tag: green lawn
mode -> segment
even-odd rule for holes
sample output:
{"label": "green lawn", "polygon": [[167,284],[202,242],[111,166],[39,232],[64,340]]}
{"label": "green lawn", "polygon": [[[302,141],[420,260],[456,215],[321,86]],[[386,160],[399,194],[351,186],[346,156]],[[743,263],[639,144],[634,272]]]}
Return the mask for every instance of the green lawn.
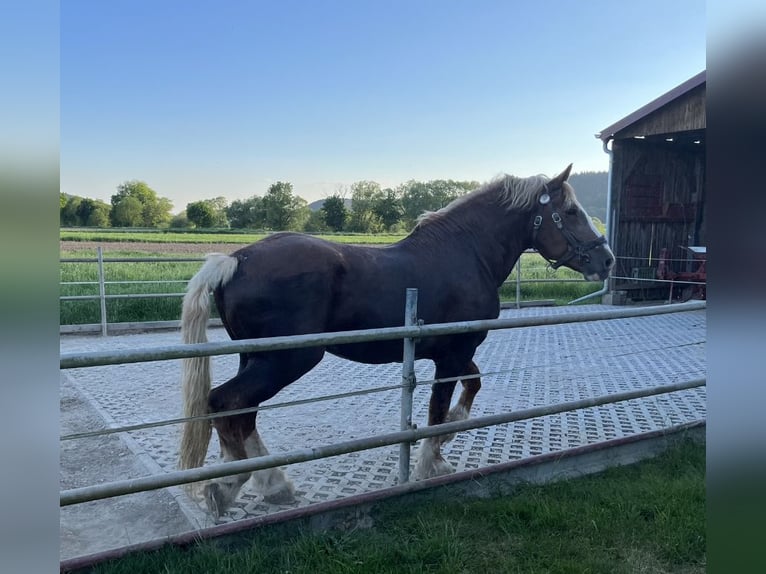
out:
{"label": "green lawn", "polygon": [[[249,244],[267,236],[267,232],[250,232],[238,230],[224,231],[192,231],[188,232],[159,230],[151,231],[128,231],[116,229],[91,230],[76,230],[60,229],[60,241],[97,241],[110,242],[117,241],[131,243],[216,243]],[[318,234],[317,236],[333,241],[343,243],[372,244],[388,244],[393,243],[403,238],[406,234]]]}
{"label": "green lawn", "polygon": [[[150,241],[156,243],[195,243],[200,238],[205,242],[222,242],[231,243],[235,240],[248,244],[260,236],[242,234],[178,233],[90,232],[61,230],[62,240],[73,233],[82,240],[119,242],[121,246],[104,249],[104,258],[197,258],[201,262],[173,262],[159,261],[150,263],[108,262],[104,264],[107,295],[165,293],[174,294],[184,292],[185,284],[201,266],[202,254],[177,254],[169,248],[164,253],[162,247],[150,253],[140,249],[139,241]],[[601,288],[602,284],[583,281],[580,274],[565,268],[552,271],[538,254],[528,253],[521,256],[522,279],[574,279],[574,282],[550,283],[522,283],[521,290],[521,301],[552,299],[560,306]],[[181,308],[181,298],[173,295],[161,298],[108,299],[106,307],[108,323],[179,320]],[[60,278],[62,283],[90,282],[90,284],[64,284],[61,289],[61,296],[94,296],[99,294],[96,254],[93,249],[80,249],[70,243],[66,250],[61,251],[61,258],[90,258],[95,262],[83,263],[61,262]],[[92,324],[100,322],[100,305],[98,300],[64,300],[60,306],[60,325]],[[385,245],[401,238],[397,236],[375,235],[327,236],[333,240],[341,239],[370,244]],[[509,278],[511,283],[500,288],[501,301],[516,301],[515,269]]]}
{"label": "green lawn", "polygon": [[297,532],[284,526],[265,528],[255,533],[251,541],[234,546],[208,541],[187,549],[169,548],[128,557],[98,566],[94,571],[101,574],[178,573],[236,573],[249,572],[305,574],[378,573],[522,573],[621,574],[704,573],[706,564],[705,483],[705,445],[687,441],[657,458],[631,466],[615,468],[587,477],[542,486],[524,485],[514,495],[481,499],[416,500],[402,499],[387,502],[376,512],[374,528],[353,531]]}

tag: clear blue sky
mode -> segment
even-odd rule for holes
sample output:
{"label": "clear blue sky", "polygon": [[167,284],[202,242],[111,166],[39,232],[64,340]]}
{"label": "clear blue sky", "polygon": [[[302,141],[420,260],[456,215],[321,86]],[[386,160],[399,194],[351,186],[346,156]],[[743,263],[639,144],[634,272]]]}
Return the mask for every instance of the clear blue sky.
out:
{"label": "clear blue sky", "polygon": [[108,201],[118,185],[128,179],[144,180],[180,212],[191,201],[219,196],[232,200],[263,194],[273,181],[291,181],[297,194],[311,201],[330,195],[339,187],[365,178],[391,187],[410,179],[467,179],[485,181],[501,173],[553,175],[573,161],[574,171],[607,170],[608,160],[595,133],[706,68],[705,2],[697,0],[646,0],[626,2],[612,0],[462,1],[449,0],[321,1],[68,0],[61,3],[61,191]]}

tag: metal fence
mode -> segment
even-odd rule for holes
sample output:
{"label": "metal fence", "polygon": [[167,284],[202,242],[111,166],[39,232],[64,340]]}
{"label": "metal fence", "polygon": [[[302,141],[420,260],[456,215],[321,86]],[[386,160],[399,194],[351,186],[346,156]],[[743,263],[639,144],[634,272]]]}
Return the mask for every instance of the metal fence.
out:
{"label": "metal fence", "polygon": [[[706,287],[706,281],[676,278],[672,279],[658,278],[658,269],[659,257],[650,255],[646,257],[628,256],[615,256],[618,263],[617,269],[622,269],[624,274],[629,269],[629,275],[622,274],[617,270],[613,269],[609,279],[613,285],[617,285],[616,289],[621,290],[618,281],[623,281],[622,285],[638,286],[645,289],[649,289],[661,287],[668,287],[667,303],[672,303],[674,296],[678,294],[675,287]],[[692,265],[699,264],[701,260],[690,257],[676,258],[664,257],[663,261],[668,264],[682,264],[690,269]]]}
{"label": "metal fence", "polygon": [[[61,328],[62,333],[89,332],[99,330],[102,336],[108,336],[109,327],[115,325],[107,322],[107,302],[111,300],[158,298],[182,298],[184,291],[169,293],[147,293],[107,294],[107,286],[133,284],[141,285],[162,284],[179,284],[185,288],[187,280],[125,281],[110,281],[106,280],[105,265],[112,263],[165,263],[204,262],[204,257],[168,258],[150,258],[146,257],[124,258],[105,258],[101,247],[97,247],[97,258],[60,258],[61,264],[82,263],[95,263],[97,267],[97,281],[83,281],[61,282],[61,286],[78,285],[98,286],[98,295],[66,295],[58,297],[61,302],[74,301],[99,301],[99,324],[65,325]],[[503,285],[515,285],[515,299],[511,301],[505,300],[501,304],[519,309],[524,305],[521,294],[521,284],[568,283],[579,283],[584,281],[580,278],[564,278],[522,279],[522,261],[521,256],[509,275],[514,278],[505,281]],[[123,324],[126,329],[176,328],[180,325],[180,321],[154,321],[148,322]],[[528,250],[523,253],[536,253],[536,250]]]}
{"label": "metal fence", "polygon": [[[506,413],[418,428],[412,424],[412,394],[416,385],[437,384],[447,379],[415,382],[414,369],[415,346],[420,338],[492,330],[638,317],[706,309],[704,301],[654,307],[575,313],[565,315],[471,321],[428,325],[417,322],[417,290],[408,290],[404,326],[400,327],[241,340],[221,343],[204,343],[132,350],[61,354],[60,369],[178,359],[182,358],[257,352],[386,340],[403,339],[402,384],[362,392],[375,392],[400,387],[402,392],[399,432],[391,433],[280,454],[217,464],[211,466],[67,490],[60,492],[60,505],[64,506],[142,491],[151,490],[297,463],[395,444],[400,444],[399,482],[406,483],[409,479],[409,460],[411,444],[420,439],[489,426],[704,386],[705,378],[645,389],[629,391]],[[92,433],[123,432],[152,425],[181,423],[191,419],[174,419]],[[259,409],[255,408],[215,414],[226,416]],[[326,401],[328,397],[318,397],[301,402]]]}

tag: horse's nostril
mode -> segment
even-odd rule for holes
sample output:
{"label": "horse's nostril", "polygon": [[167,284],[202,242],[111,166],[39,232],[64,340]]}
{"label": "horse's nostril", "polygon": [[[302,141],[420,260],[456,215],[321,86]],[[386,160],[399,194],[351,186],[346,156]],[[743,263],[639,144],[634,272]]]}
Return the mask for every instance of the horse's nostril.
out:
{"label": "horse's nostril", "polygon": [[605,261],[605,267],[608,269],[610,269],[613,265],[614,262],[612,258],[607,258]]}

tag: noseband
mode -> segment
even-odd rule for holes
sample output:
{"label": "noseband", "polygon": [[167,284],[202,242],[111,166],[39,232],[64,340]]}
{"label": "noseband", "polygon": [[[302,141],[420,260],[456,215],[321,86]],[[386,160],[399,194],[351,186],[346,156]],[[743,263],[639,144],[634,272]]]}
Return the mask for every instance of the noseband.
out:
{"label": "noseband", "polygon": [[[540,253],[549,263],[552,269],[556,269],[578,256],[584,263],[590,261],[590,257],[589,252],[597,247],[606,243],[607,241],[603,235],[593,240],[587,242],[583,242],[576,238],[572,232],[564,227],[563,221],[558,212],[554,211],[550,214],[554,224],[564,237],[568,244],[568,252],[556,262]],[[537,235],[543,223],[543,217],[539,212],[535,217],[533,223],[532,241],[535,245]],[[544,209],[546,204],[550,203],[550,197],[547,183],[544,187],[544,192],[540,197],[540,212]]]}

